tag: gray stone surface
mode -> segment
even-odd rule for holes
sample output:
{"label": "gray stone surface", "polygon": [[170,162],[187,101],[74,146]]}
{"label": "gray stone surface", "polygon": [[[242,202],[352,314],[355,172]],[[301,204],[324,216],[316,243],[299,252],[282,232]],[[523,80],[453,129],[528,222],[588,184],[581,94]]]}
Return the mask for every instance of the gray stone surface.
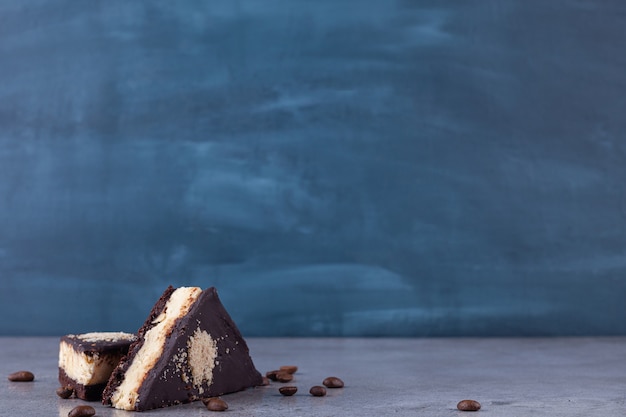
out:
{"label": "gray stone surface", "polygon": [[[264,372],[285,364],[295,364],[300,368],[293,383],[300,388],[295,397],[283,397],[278,394],[279,383],[222,397],[229,405],[228,416],[414,416],[459,416],[464,413],[456,410],[457,401],[468,398],[478,400],[482,405],[480,416],[552,416],[622,416],[626,414],[626,338],[478,339],[249,339],[252,356],[259,370]],[[56,397],[58,343],[56,338],[0,338],[0,372],[5,376],[0,379],[0,416],[66,416],[72,407],[85,403],[79,400],[63,400]],[[212,415],[198,402],[140,414],[183,417]],[[316,398],[309,395],[308,389],[330,375],[340,376],[347,384],[343,389],[329,390],[327,397]],[[8,382],[6,375],[22,368],[36,373],[36,380],[31,383]],[[132,412],[115,410],[94,403],[98,416],[132,416]]]}

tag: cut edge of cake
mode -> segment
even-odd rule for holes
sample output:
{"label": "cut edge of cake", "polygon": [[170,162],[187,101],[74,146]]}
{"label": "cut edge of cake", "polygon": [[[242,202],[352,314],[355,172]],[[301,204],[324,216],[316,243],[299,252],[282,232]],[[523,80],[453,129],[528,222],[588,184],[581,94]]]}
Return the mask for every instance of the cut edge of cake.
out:
{"label": "cut edge of cake", "polygon": [[92,332],[81,334],[69,334],[61,337],[59,345],[58,379],[61,386],[70,388],[78,398],[88,401],[101,401],[102,393],[109,379],[112,372],[119,363],[122,357],[126,355],[132,342],[136,341],[137,337],[133,334],[122,332]]}

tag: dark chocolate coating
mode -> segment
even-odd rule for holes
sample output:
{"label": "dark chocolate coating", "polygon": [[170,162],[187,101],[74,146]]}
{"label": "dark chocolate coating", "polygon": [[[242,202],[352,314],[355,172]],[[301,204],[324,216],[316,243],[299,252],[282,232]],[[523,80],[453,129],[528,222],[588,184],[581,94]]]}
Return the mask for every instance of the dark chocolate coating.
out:
{"label": "dark chocolate coating", "polygon": [[62,368],[59,368],[59,377],[58,377],[60,384],[64,387],[68,386],[72,388],[76,397],[86,401],[101,401],[103,391],[107,382],[98,384],[90,385],[84,385],[78,383],[68,376]]}
{"label": "dark chocolate coating", "polygon": [[93,355],[94,353],[109,354],[119,353],[124,355],[128,351],[131,341],[121,339],[112,341],[100,340],[96,342],[86,342],[77,337],[71,337],[71,335],[66,335],[61,337],[61,341],[65,342],[70,345],[76,352],[83,353],[89,356]]}
{"label": "dark chocolate coating", "polygon": [[[136,412],[194,401],[204,397],[213,397],[242,390],[254,386],[262,385],[262,376],[256,369],[249,354],[249,349],[240,332],[220,301],[215,288],[212,287],[203,291],[186,316],[178,319],[170,335],[166,341],[163,353],[152,370],[148,373],[139,390],[139,400],[135,407]],[[217,343],[217,355],[211,385],[204,383],[201,390],[189,383],[184,382],[172,359],[180,350],[186,350],[188,340],[198,328],[207,332]],[[103,396],[103,404],[110,404],[111,395],[123,380],[125,371],[130,365],[134,356],[142,346],[143,338],[131,346],[128,355],[113,373]],[[153,325],[153,320],[161,313],[174,289],[169,287],[155,305],[144,325],[139,332],[141,338]]]}

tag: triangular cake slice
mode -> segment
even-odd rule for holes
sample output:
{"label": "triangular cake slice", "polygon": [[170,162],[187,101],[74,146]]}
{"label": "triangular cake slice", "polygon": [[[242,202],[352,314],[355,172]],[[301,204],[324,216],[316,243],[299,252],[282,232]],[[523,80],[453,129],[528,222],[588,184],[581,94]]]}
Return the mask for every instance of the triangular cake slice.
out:
{"label": "triangular cake slice", "polygon": [[249,349],[240,332],[220,301],[214,286],[203,291],[200,287],[186,287],[174,288],[169,286],[154,306],[147,320],[138,332],[139,339],[131,345],[129,352],[113,372],[103,394],[103,403],[119,409],[140,411],[164,407],[234,392],[262,384],[262,377],[255,367],[249,354]]}

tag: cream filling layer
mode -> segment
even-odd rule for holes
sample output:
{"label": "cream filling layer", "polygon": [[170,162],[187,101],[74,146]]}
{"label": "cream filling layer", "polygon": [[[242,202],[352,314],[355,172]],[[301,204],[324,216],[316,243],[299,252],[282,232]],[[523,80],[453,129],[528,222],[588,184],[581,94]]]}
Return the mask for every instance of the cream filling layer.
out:
{"label": "cream filling layer", "polygon": [[162,312],[153,322],[154,326],[144,334],[144,343],[133,359],[131,364],[125,373],[124,379],[111,396],[111,402],[114,408],[126,410],[133,410],[139,400],[138,391],[144,380],[148,371],[153,367],[162,355],[166,340],[175,324],[177,319],[186,315],[203,290],[198,287],[179,287],[172,293]]}
{"label": "cream filling layer", "polygon": [[[59,360],[58,365],[65,373],[69,377],[78,383],[84,385],[92,385],[107,382],[113,370],[119,362],[122,356],[121,354],[106,354],[102,355],[96,351],[90,355],[83,352],[76,351],[71,344],[61,341],[59,351]],[[110,341],[118,340],[122,339],[131,341],[135,336],[131,334],[116,332],[100,332],[74,336],[74,338],[78,339],[84,342],[95,342],[103,340]]]}

